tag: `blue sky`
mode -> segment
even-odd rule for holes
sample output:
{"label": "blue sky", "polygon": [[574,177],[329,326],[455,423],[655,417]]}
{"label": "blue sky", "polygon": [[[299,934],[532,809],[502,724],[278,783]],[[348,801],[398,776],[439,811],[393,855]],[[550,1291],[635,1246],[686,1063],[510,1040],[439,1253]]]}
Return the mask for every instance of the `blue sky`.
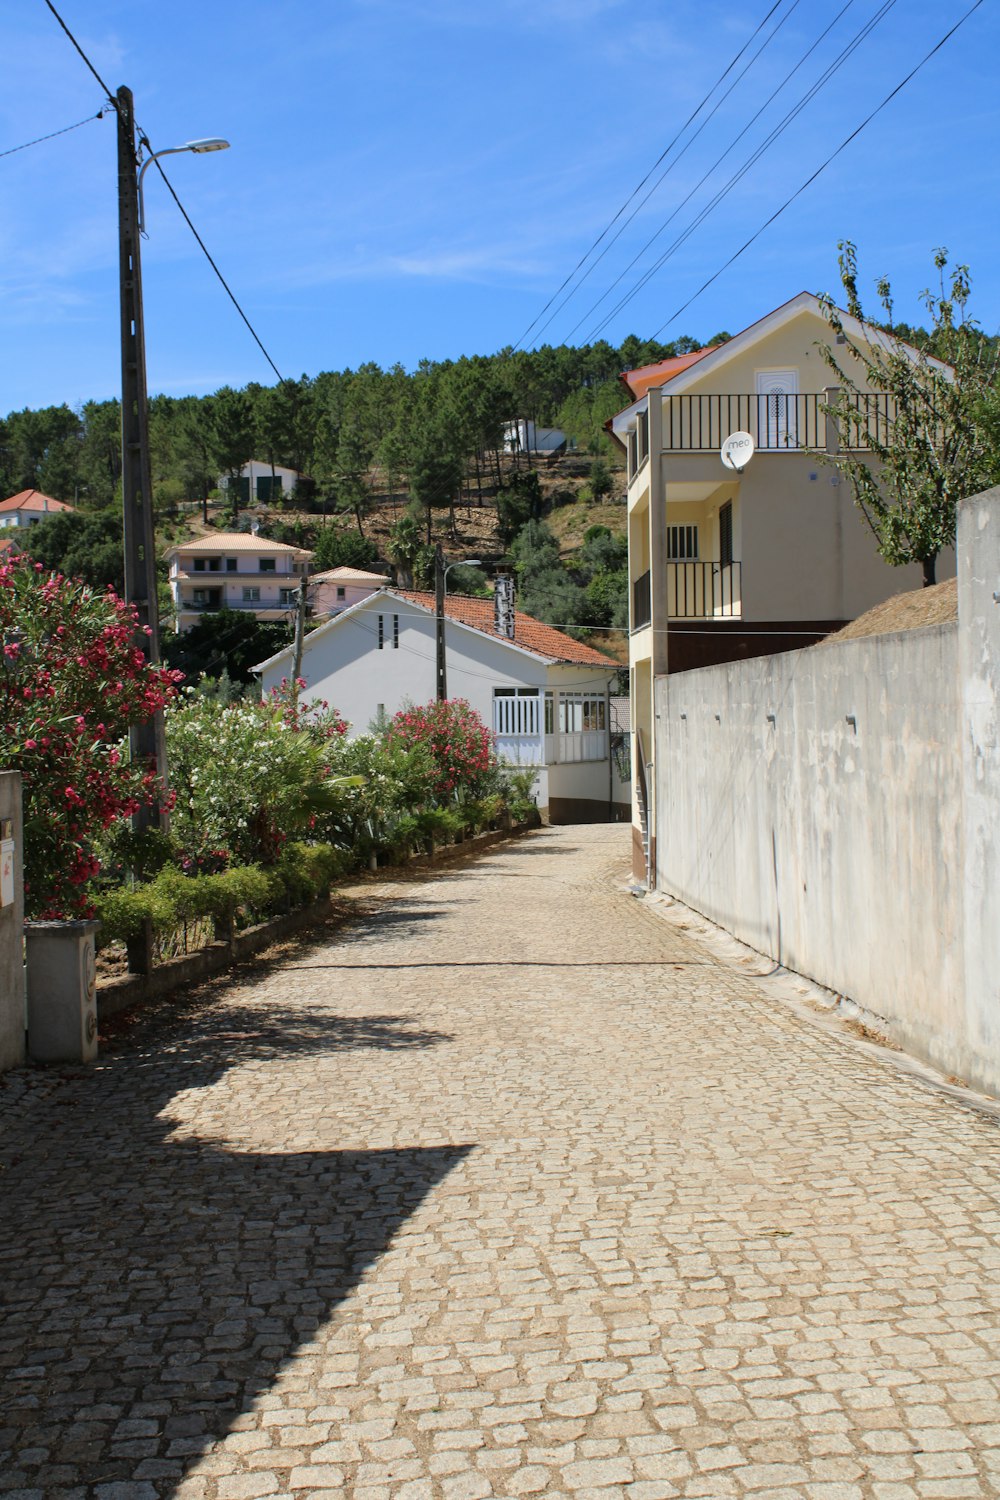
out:
{"label": "blue sky", "polygon": [[[249,0],[62,1],[57,6],[109,84],[133,88],[138,119],[157,150],[208,134],[228,137],[231,151],[165,162],[176,189],[283,374],[461,356],[515,344],[769,10],[772,0]],[[968,9],[970,0],[898,0],[830,83],[665,266],[602,331],[607,338],[735,331],[800,290],[837,290],[836,240],[858,241],[863,285],[888,272],[896,288],[898,316],[916,321],[937,244],[972,266],[974,313],[990,332],[1000,327],[997,187],[1000,135],[995,66],[1000,36],[995,0],[987,0],[948,45],[808,191],[675,322],[668,319]],[[0,161],[0,411],[118,393],[115,134],[112,116]],[[877,1],[783,0],[741,64],[782,20],[767,47],[577,294],[543,332],[544,342],[585,342],[609,310],[883,4]],[[147,175],[147,241],[143,247],[149,388],[177,395],[274,379],[153,171]],[[0,152],[97,111],[101,93],[41,0],[20,0],[0,17],[7,83],[0,101]],[[831,32],[610,299],[593,306],[831,21]]]}

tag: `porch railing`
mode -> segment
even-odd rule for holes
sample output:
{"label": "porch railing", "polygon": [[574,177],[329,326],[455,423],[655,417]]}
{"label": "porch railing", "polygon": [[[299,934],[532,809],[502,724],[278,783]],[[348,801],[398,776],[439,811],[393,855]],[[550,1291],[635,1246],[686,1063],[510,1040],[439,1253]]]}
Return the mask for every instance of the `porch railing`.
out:
{"label": "porch railing", "polygon": [[[725,564],[718,561],[667,561],[667,603],[668,619],[717,618],[739,618],[742,612],[741,595],[741,563],[737,561]],[[633,581],[631,630],[635,631],[649,624],[651,619],[651,580],[648,571]]]}
{"label": "porch railing", "polygon": [[668,618],[678,619],[739,617],[741,613],[741,563],[736,561],[726,564],[720,562],[684,560],[667,563]]}
{"label": "porch railing", "polygon": [[805,449],[825,449],[839,442],[841,447],[862,450],[869,448],[872,434],[884,441],[889,435],[894,414],[892,398],[883,394],[859,395],[850,400],[856,418],[841,424],[840,434],[825,410],[827,398],[821,394],[680,394],[663,398],[663,446],[666,451],[717,451],[732,432],[749,431],[758,451],[775,452]]}

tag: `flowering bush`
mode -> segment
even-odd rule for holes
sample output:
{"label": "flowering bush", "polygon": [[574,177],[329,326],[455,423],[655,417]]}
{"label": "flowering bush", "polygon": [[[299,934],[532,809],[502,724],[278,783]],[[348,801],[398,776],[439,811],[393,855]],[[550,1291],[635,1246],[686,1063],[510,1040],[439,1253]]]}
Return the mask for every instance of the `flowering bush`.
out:
{"label": "flowering bush", "polygon": [[85,885],[100,867],[94,847],[101,832],[156,799],[159,789],[152,768],[131,763],[119,747],[130,725],[144,722],[173,698],[179,674],[150,666],[135,642],[137,623],[134,610],[110,592],[104,593],[19,557],[0,565],[0,765],[20,771],[23,777],[25,897],[26,915],[38,918],[89,915],[90,907]]}
{"label": "flowering bush", "polygon": [[497,771],[490,733],[480,716],[462,698],[435,702],[419,707],[402,709],[393,719],[384,738],[387,748],[423,746],[429,755],[433,769],[431,790],[434,800],[443,805],[464,797],[476,797],[492,789]]}
{"label": "flowering bush", "polygon": [[279,692],[263,702],[244,699],[225,705],[190,693],[168,713],[166,724],[171,783],[176,796],[171,831],[182,866],[192,874],[223,869],[229,864],[274,863],[288,838],[310,829],[317,816],[335,807],[344,793],[330,781],[333,749],[347,726],[326,704],[312,710],[295,706],[286,692]]}

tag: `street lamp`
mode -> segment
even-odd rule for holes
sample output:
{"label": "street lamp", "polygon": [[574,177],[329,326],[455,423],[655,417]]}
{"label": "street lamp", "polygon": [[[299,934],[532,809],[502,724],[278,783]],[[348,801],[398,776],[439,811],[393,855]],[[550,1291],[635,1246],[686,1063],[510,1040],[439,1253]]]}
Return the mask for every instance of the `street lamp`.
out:
{"label": "street lamp", "polygon": [[149,155],[139,169],[137,181],[138,213],[138,226],[140,234],[145,233],[145,223],[143,190],[143,178],[146,171],[153,161],[170,154],[189,152],[200,154],[229,149],[230,143],[222,138],[205,138],[192,141],[175,148],[167,148]]}
{"label": "street lamp", "polygon": [[444,701],[447,697],[445,632],[445,612],[446,580],[448,572],[457,565],[480,566],[480,560],[476,558],[456,560],[446,565],[442,546],[439,542],[435,549],[435,597],[436,633],[436,696],[438,701]]}
{"label": "street lamp", "polygon": [[[224,149],[228,143],[218,138],[194,141],[150,156],[138,169],[134,104],[131,90],[123,85],[116,93],[122,394],[122,477],[124,540],[125,600],[135,608],[137,620],[136,645],[147,661],[156,665],[160,661],[155,544],[152,502],[140,246],[143,224],[141,183],[146,167],[158,156],[189,150],[196,153]],[[167,767],[163,717],[160,711],[151,721],[130,727],[130,750],[133,758],[153,759],[162,785],[166,787]],[[160,820],[156,809],[144,808],[136,815],[135,827],[148,826]]]}

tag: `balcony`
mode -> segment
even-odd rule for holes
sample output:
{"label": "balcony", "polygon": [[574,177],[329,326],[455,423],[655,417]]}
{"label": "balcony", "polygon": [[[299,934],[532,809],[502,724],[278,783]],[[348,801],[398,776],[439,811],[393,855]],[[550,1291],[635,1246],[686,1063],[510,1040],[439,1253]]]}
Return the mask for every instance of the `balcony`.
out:
{"label": "balcony", "polygon": [[[718,452],[725,439],[733,432],[749,431],[759,452],[785,452],[805,449],[824,450],[837,444],[836,424],[826,415],[826,397],[821,394],[756,395],[746,394],[680,394],[663,398],[663,450],[675,452]],[[892,398],[882,394],[856,396],[850,403],[857,415],[844,425],[839,438],[840,446],[862,451],[870,448],[870,434],[884,442],[889,438],[893,421]]]}
{"label": "balcony", "polygon": [[176,603],[175,607],[178,613],[205,612],[217,613],[224,610],[247,611],[258,613],[267,612],[292,612],[295,608],[295,601],[287,602],[277,599],[268,599],[253,601],[234,600],[202,601],[181,598]]}
{"label": "balcony", "polygon": [[[740,618],[742,613],[741,596],[741,562],[730,562],[685,560],[666,562],[667,608],[669,620]],[[651,620],[651,575],[648,571],[633,581],[631,631],[636,631],[649,625]]]}

